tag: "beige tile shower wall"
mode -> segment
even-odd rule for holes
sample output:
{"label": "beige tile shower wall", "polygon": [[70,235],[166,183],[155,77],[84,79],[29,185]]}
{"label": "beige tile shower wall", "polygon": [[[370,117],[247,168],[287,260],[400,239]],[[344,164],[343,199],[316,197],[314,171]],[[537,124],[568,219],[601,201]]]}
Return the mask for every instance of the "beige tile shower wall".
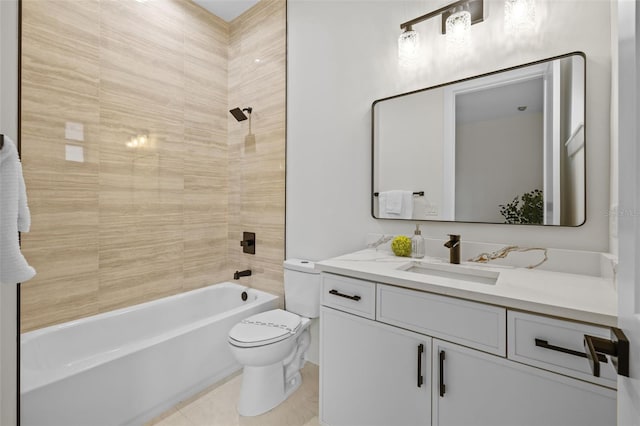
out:
{"label": "beige tile shower wall", "polygon": [[[253,275],[249,278],[242,278],[241,282],[279,295],[283,294],[284,227],[285,213],[285,118],[286,96],[286,2],[282,0],[263,0],[230,23],[229,72],[229,108],[252,106],[251,135],[248,121],[238,122],[229,115],[229,183],[231,188],[229,206],[229,258],[233,269],[252,269]],[[239,243],[243,231],[256,232],[256,255],[243,254]]]}
{"label": "beige tile shower wall", "polygon": [[[23,235],[23,252],[39,273],[34,279],[22,285],[22,330],[26,331],[161,297],[228,279],[228,187],[227,109],[228,24],[186,1],[158,0],[152,2],[65,0],[23,0],[22,157],[32,216],[32,232]],[[83,124],[83,141],[70,140],[64,129],[67,122]],[[64,156],[68,145],[83,150],[83,162],[69,161]],[[144,145],[130,148],[126,144],[139,135],[147,137]]]}

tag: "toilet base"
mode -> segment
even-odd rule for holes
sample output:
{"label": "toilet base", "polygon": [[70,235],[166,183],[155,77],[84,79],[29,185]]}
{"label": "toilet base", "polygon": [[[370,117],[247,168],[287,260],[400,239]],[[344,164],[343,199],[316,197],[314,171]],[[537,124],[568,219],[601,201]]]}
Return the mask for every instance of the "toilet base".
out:
{"label": "toilet base", "polygon": [[282,362],[267,366],[254,367],[248,366],[244,366],[240,395],[237,407],[238,413],[242,416],[256,416],[265,413],[274,408],[287,399],[300,386],[302,379],[300,372],[298,370],[286,383],[284,376],[284,368]]}
{"label": "toilet base", "polygon": [[[288,340],[264,346],[251,348],[244,348],[231,345],[231,349],[239,362],[244,365],[239,401],[237,407],[238,413],[242,416],[256,416],[264,413],[274,408],[284,401],[300,386],[302,379],[300,371],[305,363],[305,356],[310,344],[309,319],[302,318],[302,327],[294,341]],[[266,365],[260,365],[264,362],[280,358],[280,361]],[[283,350],[288,348],[290,352],[286,354]]]}

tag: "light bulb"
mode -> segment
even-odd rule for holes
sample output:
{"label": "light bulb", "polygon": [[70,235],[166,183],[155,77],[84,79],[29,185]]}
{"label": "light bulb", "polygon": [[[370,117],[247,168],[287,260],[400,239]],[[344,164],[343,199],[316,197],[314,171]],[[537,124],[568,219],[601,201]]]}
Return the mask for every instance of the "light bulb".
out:
{"label": "light bulb", "polygon": [[419,44],[419,36],[417,32],[408,27],[398,38],[398,56],[401,61],[410,60],[414,60],[417,56]]}
{"label": "light bulb", "polygon": [[446,20],[446,36],[448,41],[457,44],[463,44],[468,40],[470,32],[471,22],[471,13],[467,10],[460,10],[450,15]]}

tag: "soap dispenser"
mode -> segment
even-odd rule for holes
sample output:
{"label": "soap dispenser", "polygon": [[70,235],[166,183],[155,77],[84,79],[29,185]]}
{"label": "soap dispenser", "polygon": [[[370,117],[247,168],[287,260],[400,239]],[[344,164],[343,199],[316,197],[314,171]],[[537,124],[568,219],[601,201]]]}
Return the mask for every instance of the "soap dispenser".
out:
{"label": "soap dispenser", "polygon": [[412,240],[412,251],[411,256],[414,258],[423,258],[425,255],[425,242],[422,236],[419,228],[419,224],[416,224],[416,228],[413,235]]}

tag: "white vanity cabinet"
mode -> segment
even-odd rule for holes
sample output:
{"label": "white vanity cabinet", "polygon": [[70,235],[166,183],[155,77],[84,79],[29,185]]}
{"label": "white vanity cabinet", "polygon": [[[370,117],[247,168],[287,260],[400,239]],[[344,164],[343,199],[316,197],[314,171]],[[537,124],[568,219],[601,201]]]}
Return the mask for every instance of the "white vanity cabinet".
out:
{"label": "white vanity cabinet", "polygon": [[[602,378],[591,378],[587,359],[577,355],[583,334],[606,336],[607,328],[515,311],[509,308],[322,272],[322,305],[320,323],[320,422],[326,426],[383,425],[405,426],[423,425],[446,426],[469,425],[616,425],[615,373],[607,372]],[[568,348],[572,353],[559,352],[556,347]]]}
{"label": "white vanity cabinet", "polygon": [[377,284],[376,320],[381,322],[411,330],[434,337],[443,339],[501,356],[506,356],[506,308],[459,299],[382,284]]}
{"label": "white vanity cabinet", "polygon": [[447,342],[433,340],[433,426],[483,425],[492,426],[532,425],[592,426],[615,425],[616,411],[616,391],[522,364]]}
{"label": "white vanity cabinet", "polygon": [[320,417],[323,424],[351,426],[431,425],[431,338],[323,306],[321,310],[320,329],[321,336]]}

